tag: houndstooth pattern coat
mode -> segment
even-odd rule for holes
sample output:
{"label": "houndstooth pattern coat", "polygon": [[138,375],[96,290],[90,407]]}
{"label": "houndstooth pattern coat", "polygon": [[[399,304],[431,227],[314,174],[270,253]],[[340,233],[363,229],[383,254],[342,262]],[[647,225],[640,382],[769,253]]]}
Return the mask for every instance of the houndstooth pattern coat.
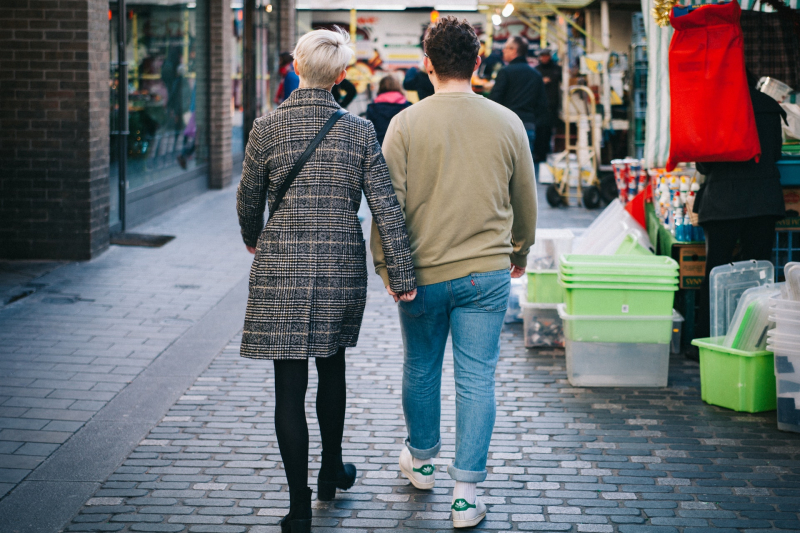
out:
{"label": "houndstooth pattern coat", "polygon": [[271,205],[281,184],[308,145],[339,106],[330,92],[319,89],[297,89],[272,113],[255,121],[246,149],[242,177],[237,194],[237,209],[244,243],[257,249],[251,269],[249,295],[240,354],[245,357],[271,359],[298,359],[333,356],[340,347],[356,346],[366,301],[367,275],[365,242],[357,215],[363,191],[378,228],[389,267],[390,286],[396,292],[407,292],[417,287],[404,220],[372,123],[349,114],[338,121],[317,148],[287,192],[280,207],[264,227],[265,206]]}

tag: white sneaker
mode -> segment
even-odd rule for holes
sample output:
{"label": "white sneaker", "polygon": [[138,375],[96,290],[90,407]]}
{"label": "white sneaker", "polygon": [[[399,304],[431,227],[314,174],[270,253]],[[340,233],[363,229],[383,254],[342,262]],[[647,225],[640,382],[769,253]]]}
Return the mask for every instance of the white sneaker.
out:
{"label": "white sneaker", "polygon": [[486,512],[486,505],[478,498],[476,498],[475,504],[471,504],[462,498],[458,498],[452,503],[451,510],[454,528],[463,528],[476,526],[485,518]]}
{"label": "white sneaker", "polygon": [[408,449],[404,447],[400,455],[399,462],[399,466],[401,471],[410,482],[417,488],[423,490],[433,489],[435,484],[435,467],[431,464],[424,464],[418,468],[414,468],[414,460]]}

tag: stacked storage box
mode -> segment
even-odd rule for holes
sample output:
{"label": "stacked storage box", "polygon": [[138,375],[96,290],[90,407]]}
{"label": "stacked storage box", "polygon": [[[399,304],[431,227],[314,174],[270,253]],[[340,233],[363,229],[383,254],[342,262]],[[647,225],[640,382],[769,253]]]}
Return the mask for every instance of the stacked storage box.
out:
{"label": "stacked storage box", "polygon": [[776,406],[776,384],[773,352],[767,349],[767,334],[771,325],[769,317],[769,301],[780,289],[773,282],[773,267],[768,261],[745,261],[715,267],[709,275],[711,328],[712,337],[692,340],[692,344],[699,348],[701,399],[707,403],[742,412],[760,412],[774,410]]}
{"label": "stacked storage box", "polygon": [[558,275],[559,258],[563,255],[571,252],[574,236],[570,230],[560,229],[544,229],[537,232],[536,241],[528,256],[527,279],[527,294],[519,299],[523,317],[525,342],[525,347],[559,347],[564,345],[562,326],[556,306],[563,301],[564,291],[559,284]]}
{"label": "stacked storage box", "polygon": [[568,380],[575,386],[615,386],[662,387],[667,385],[670,344],[672,334],[674,293],[678,288],[678,264],[671,258],[641,255],[592,256],[583,255],[569,255],[562,257],[559,272],[560,284],[565,292],[565,303],[559,306],[559,314],[564,324]]}
{"label": "stacked storage box", "polygon": [[785,266],[786,284],[780,298],[773,298],[770,302],[771,319],[777,327],[768,334],[768,348],[774,352],[777,384],[777,410],[778,428],[785,431],[800,432],[800,264],[790,263]]}

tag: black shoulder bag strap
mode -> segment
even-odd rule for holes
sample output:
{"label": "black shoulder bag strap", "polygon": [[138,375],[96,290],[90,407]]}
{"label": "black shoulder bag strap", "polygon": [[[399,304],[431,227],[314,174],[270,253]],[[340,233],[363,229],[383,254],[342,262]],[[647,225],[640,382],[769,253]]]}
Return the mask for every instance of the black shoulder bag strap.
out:
{"label": "black shoulder bag strap", "polygon": [[269,220],[280,206],[285,195],[291,185],[315,150],[337,121],[348,112],[341,108],[336,110],[332,116],[331,116],[294,165],[279,189],[276,195],[275,201],[269,210]]}

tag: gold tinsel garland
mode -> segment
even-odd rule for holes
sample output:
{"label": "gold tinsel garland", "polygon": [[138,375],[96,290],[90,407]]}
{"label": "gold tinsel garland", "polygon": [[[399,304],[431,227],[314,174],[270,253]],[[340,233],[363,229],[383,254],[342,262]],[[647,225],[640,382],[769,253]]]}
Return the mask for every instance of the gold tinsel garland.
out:
{"label": "gold tinsel garland", "polygon": [[678,0],[654,0],[654,6],[651,11],[652,16],[657,24],[662,27],[666,27],[670,25],[669,15],[672,9],[678,2]]}

